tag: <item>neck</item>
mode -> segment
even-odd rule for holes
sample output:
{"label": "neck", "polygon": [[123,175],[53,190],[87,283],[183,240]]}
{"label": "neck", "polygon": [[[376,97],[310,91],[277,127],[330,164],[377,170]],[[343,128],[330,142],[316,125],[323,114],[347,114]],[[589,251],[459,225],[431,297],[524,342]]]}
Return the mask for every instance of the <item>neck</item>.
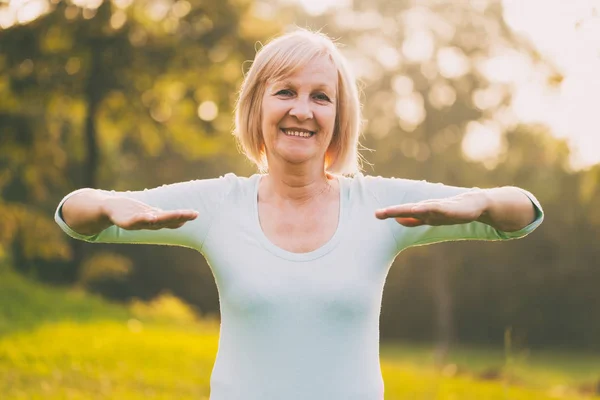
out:
{"label": "neck", "polygon": [[303,203],[317,197],[331,188],[331,182],[332,176],[325,171],[321,165],[320,169],[314,168],[310,169],[302,165],[287,165],[281,169],[276,166],[269,167],[269,172],[265,178],[265,189],[269,197],[273,196],[282,200]]}

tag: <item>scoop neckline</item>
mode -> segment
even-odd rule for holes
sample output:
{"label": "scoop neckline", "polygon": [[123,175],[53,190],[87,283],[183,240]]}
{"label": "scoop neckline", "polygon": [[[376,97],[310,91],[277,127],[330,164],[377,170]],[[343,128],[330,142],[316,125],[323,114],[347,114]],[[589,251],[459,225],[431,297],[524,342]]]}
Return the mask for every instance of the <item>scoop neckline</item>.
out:
{"label": "scoop neckline", "polygon": [[344,177],[339,175],[333,175],[338,180],[339,188],[339,199],[340,203],[338,217],[338,223],[335,231],[328,241],[318,248],[309,252],[297,253],[286,250],[274,244],[265,234],[260,223],[258,208],[258,192],[260,181],[267,174],[255,174],[254,179],[253,196],[252,200],[255,230],[257,230],[258,238],[262,245],[273,254],[281,258],[291,261],[310,261],[322,257],[334,249],[339,242],[345,222],[345,197],[346,186]]}

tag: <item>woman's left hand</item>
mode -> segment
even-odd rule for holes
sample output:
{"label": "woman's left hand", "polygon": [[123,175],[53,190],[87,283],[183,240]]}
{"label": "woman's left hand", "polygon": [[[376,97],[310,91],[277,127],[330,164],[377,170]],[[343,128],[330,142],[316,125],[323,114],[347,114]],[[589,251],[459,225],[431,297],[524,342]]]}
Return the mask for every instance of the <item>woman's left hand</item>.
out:
{"label": "woman's left hand", "polygon": [[400,224],[409,227],[415,227],[425,225],[429,225],[433,226],[463,224],[472,222],[478,220],[482,215],[486,208],[485,196],[483,196],[479,190],[466,193],[448,198],[432,200],[427,200],[416,203],[409,203],[385,208],[377,210],[375,216],[380,219],[394,218]]}

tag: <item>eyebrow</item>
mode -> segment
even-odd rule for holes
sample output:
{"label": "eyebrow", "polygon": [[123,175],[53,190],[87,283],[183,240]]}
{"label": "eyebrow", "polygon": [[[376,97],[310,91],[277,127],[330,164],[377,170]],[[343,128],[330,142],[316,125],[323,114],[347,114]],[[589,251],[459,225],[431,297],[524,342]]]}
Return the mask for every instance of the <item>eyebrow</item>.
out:
{"label": "eyebrow", "polygon": [[[336,94],[336,92],[335,88],[329,85],[324,83],[321,83],[316,85],[313,89],[314,90],[324,90],[331,93]],[[281,81],[273,82],[272,86],[276,87],[283,86],[289,87],[293,87],[297,86],[291,81],[289,80],[283,80]]]}

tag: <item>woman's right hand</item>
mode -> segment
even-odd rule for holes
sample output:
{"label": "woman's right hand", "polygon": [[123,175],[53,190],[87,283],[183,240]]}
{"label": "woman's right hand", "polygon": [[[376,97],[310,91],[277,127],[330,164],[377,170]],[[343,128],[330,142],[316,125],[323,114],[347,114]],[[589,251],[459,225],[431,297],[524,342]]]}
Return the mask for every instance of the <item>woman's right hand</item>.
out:
{"label": "woman's right hand", "polygon": [[103,202],[104,213],[111,223],[123,229],[130,230],[140,230],[142,229],[155,230],[166,228],[171,229],[176,229],[182,226],[187,222],[196,219],[198,212],[193,210],[179,210],[165,211],[158,208],[152,207],[142,202],[129,198],[116,196],[107,198]]}

